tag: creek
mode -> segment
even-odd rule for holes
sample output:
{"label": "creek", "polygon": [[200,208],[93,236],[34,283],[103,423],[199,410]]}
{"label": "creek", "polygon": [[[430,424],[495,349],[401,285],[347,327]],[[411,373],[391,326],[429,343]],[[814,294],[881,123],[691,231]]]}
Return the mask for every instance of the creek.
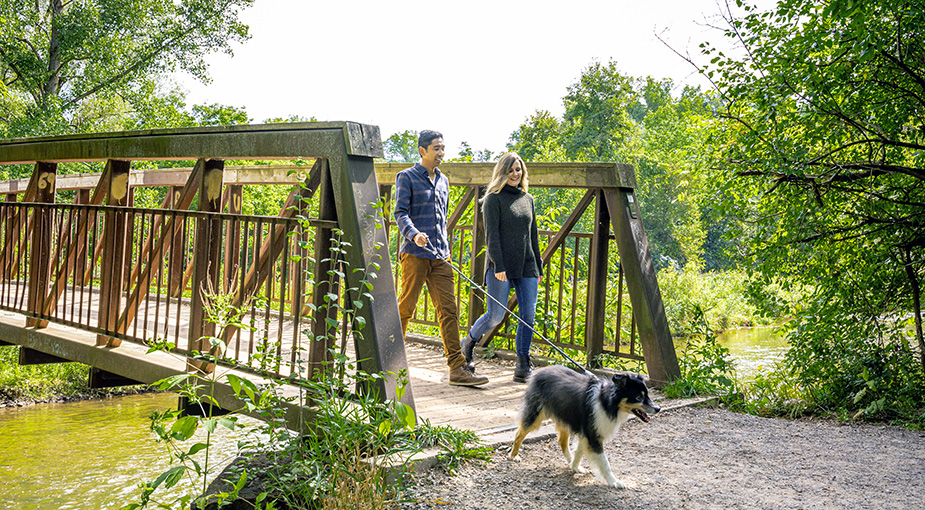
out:
{"label": "creek", "polygon": [[[164,445],[156,442],[154,433],[149,430],[149,417],[153,412],[176,409],[177,396],[160,392],[95,400],[0,409],[0,508],[23,510],[84,510],[117,509],[126,504],[139,502],[138,483],[153,480],[170,467]],[[220,470],[237,455],[237,435],[219,426],[210,454],[210,465]],[[175,497],[183,492],[183,482],[164,494]],[[202,441],[205,437],[200,429],[195,439]],[[191,439],[184,445],[187,449],[194,443]],[[196,460],[203,462],[202,452]]]}

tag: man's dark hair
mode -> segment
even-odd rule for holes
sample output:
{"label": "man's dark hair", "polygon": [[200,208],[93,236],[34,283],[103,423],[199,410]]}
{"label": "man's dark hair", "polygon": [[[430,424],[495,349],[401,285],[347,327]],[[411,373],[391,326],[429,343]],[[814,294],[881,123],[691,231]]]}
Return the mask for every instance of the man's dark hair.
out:
{"label": "man's dark hair", "polygon": [[440,132],[431,130],[423,130],[419,135],[418,143],[419,147],[428,148],[434,139],[443,138],[443,136]]}

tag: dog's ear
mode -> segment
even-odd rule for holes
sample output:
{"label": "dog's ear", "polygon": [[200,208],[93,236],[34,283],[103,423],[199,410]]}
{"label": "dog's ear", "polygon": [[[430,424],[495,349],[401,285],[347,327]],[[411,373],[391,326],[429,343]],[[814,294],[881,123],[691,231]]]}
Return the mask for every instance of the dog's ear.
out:
{"label": "dog's ear", "polygon": [[619,389],[625,389],[627,382],[630,378],[624,374],[615,374],[612,378],[614,385]]}

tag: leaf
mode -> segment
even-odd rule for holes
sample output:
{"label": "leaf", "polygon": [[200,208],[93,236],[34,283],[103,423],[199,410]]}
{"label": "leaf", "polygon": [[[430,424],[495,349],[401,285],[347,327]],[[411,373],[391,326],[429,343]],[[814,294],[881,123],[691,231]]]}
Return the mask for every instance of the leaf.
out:
{"label": "leaf", "polygon": [[187,469],[187,467],[182,465],[178,465],[164,472],[157,478],[153,484],[153,488],[158,488],[163,482],[165,488],[170,488],[177,484],[181,478],[183,474]]}
{"label": "leaf", "polygon": [[205,443],[195,443],[189,450],[187,454],[189,456],[195,455],[197,453],[208,448],[209,445]]}
{"label": "leaf", "polygon": [[199,424],[199,418],[192,416],[185,416],[178,419],[171,428],[171,437],[182,441],[187,440],[193,436]]}

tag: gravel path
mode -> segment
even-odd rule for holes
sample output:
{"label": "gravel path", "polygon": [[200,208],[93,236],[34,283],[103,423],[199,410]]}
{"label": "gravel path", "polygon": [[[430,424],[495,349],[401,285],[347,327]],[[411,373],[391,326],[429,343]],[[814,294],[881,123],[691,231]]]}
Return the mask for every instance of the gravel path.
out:
{"label": "gravel path", "polygon": [[416,475],[415,501],[401,505],[403,509],[586,509],[609,508],[632,509],[709,509],[736,508],[763,509],[925,509],[925,434],[896,427],[876,425],[845,425],[830,421],[768,419],[707,407],[688,407],[660,413],[647,425],[634,420],[627,423],[605,449],[616,477],[628,485],[626,490],[610,489],[591,474],[571,474],[553,438],[524,443],[520,463],[508,460],[509,443],[496,449],[491,463],[466,463],[456,476],[447,476],[440,468]]}

